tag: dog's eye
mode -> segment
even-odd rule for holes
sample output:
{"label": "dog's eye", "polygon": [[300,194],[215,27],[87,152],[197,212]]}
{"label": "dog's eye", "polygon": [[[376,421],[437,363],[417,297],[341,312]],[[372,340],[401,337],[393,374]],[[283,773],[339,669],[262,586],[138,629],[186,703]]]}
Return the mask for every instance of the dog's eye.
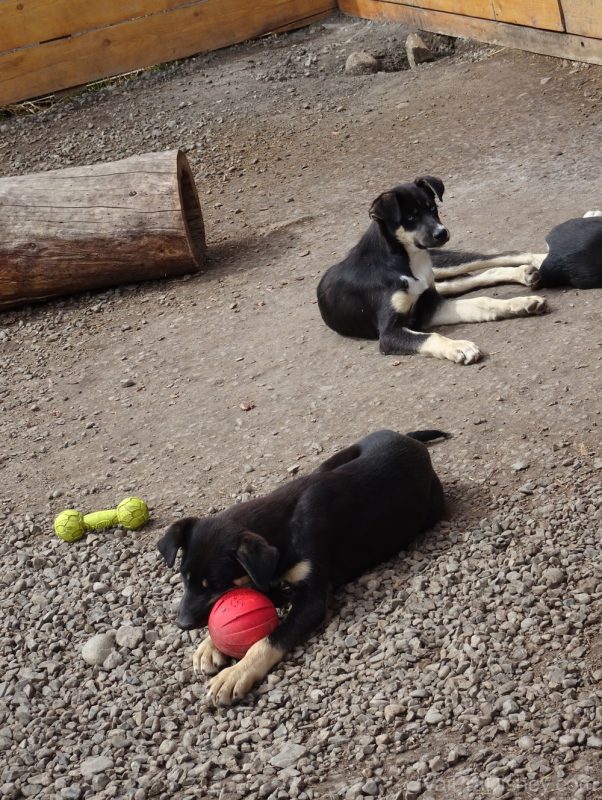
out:
{"label": "dog's eye", "polygon": [[207,579],[203,579],[201,583],[202,587],[206,589],[208,588],[209,584]]}
{"label": "dog's eye", "polygon": [[416,218],[415,215],[411,214],[413,215],[408,215],[407,218],[408,222],[412,222],[415,221]]}

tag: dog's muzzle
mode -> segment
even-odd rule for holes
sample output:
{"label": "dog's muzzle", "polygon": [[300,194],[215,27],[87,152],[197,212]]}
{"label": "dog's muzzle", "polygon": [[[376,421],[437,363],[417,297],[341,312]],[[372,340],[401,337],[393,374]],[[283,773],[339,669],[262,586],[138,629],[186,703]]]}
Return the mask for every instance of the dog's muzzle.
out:
{"label": "dog's muzzle", "polygon": [[433,237],[435,241],[436,241],[438,245],[442,245],[446,243],[449,239],[449,231],[443,226],[439,226],[433,233]]}
{"label": "dog's muzzle", "polygon": [[211,605],[196,603],[190,601],[189,597],[185,594],[181,600],[176,619],[176,625],[183,630],[191,630],[204,627],[207,625]]}

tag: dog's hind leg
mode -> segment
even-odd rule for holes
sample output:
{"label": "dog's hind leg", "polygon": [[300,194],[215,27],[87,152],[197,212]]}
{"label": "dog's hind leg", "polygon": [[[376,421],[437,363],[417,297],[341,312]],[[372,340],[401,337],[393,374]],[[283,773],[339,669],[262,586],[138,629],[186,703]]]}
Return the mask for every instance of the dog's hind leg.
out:
{"label": "dog's hind leg", "polygon": [[519,266],[491,268],[465,276],[436,283],[436,291],[443,296],[452,296],[465,293],[474,289],[488,287],[493,285],[514,283],[534,288],[538,286],[540,281],[538,268],[532,265],[523,264]]}
{"label": "dog's hind leg", "polygon": [[545,310],[545,298],[533,295],[508,299],[500,299],[484,297],[444,300],[436,310],[429,322],[430,326],[491,321],[540,314]]}
{"label": "dog's hind leg", "polygon": [[532,266],[538,268],[545,258],[547,254],[522,253],[518,254],[510,254],[487,257],[479,259],[467,261],[456,265],[440,267],[435,266],[433,270],[436,281],[446,280],[452,278],[465,275],[482,270],[488,270],[492,268],[504,268],[526,266]]}

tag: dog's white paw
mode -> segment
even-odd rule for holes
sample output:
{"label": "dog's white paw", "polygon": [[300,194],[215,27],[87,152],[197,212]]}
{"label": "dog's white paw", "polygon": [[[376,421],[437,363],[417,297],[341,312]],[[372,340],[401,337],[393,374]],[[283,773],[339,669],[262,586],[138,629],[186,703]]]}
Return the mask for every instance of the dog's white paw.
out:
{"label": "dog's white paw", "polygon": [[207,636],[198,647],[193,656],[193,666],[195,673],[203,673],[208,675],[212,675],[218,672],[228,662],[229,658],[216,648],[209,636]]}
{"label": "dog's white paw", "polygon": [[237,663],[221,671],[211,680],[208,694],[213,700],[216,705],[229,705],[245,696],[255,684],[263,679],[274,664],[281,660],[284,652],[270,643],[268,639],[264,638],[252,645],[242,659]]}
{"label": "dog's white paw", "polygon": [[450,346],[448,355],[446,356],[448,359],[460,364],[469,364],[477,362],[481,357],[481,351],[475,343],[467,340],[450,340]]}
{"label": "dog's white paw", "polygon": [[583,218],[594,217],[601,217],[602,215],[602,210],[596,209],[595,210],[591,210],[586,212],[583,216],[585,217]]}
{"label": "dog's white paw", "polygon": [[208,694],[216,705],[229,705],[241,699],[249,692],[256,680],[255,676],[251,670],[246,669],[243,662],[240,662],[224,669],[211,679]]}
{"label": "dog's white paw", "polygon": [[468,364],[473,363],[479,360],[481,356],[481,352],[476,344],[467,340],[457,340],[446,337],[436,333],[432,333],[426,339],[419,350],[420,353],[436,358],[449,360],[461,364]]}
{"label": "dog's white paw", "polygon": [[538,266],[530,265],[525,265],[518,268],[519,270],[519,280],[523,285],[534,288],[538,286],[540,282],[540,276]]}
{"label": "dog's white paw", "polygon": [[546,300],[544,297],[533,295],[534,296],[517,297],[509,301],[509,309],[512,316],[524,316],[542,314],[546,308]]}

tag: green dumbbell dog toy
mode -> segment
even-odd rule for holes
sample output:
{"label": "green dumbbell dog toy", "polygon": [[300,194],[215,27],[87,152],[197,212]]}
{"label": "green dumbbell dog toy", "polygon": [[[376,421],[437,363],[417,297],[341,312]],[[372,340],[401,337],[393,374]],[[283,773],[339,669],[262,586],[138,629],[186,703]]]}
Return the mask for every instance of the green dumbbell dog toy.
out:
{"label": "green dumbbell dog toy", "polygon": [[120,525],[126,529],[135,530],[143,526],[149,520],[149,511],[145,501],[137,497],[129,497],[120,502],[116,509],[94,512],[84,515],[77,510],[69,509],[62,511],[56,518],[54,522],[54,530],[58,537],[68,542],[73,542],[81,538],[87,530],[101,530]]}

